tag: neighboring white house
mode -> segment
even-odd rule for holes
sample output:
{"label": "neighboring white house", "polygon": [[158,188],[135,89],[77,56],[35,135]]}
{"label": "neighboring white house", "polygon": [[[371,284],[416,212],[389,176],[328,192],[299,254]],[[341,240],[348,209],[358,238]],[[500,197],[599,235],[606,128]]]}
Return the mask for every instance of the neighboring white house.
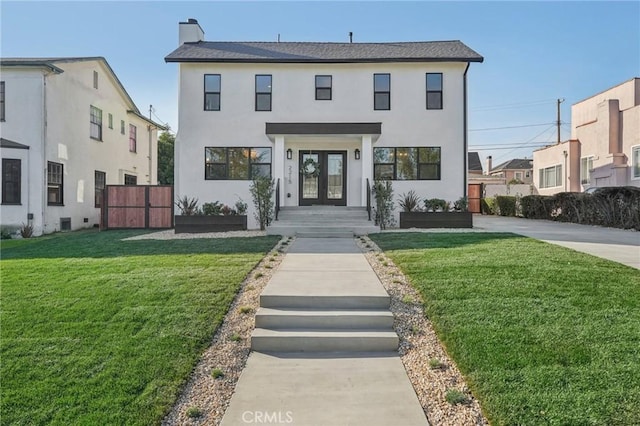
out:
{"label": "neighboring white house", "polygon": [[564,191],[581,192],[590,187],[623,186],[640,186],[640,78],[633,78],[616,86],[574,104],[571,109],[571,140],[534,151],[534,183],[542,195],[549,195]]}
{"label": "neighboring white house", "polygon": [[[374,178],[392,178],[396,195],[414,189],[422,197],[456,200],[466,194],[467,164],[466,76],[470,62],[483,62],[483,57],[459,41],[378,43],[240,42],[206,42],[201,28],[195,18],[179,24],[179,47],[165,58],[166,62],[179,63],[179,129],[176,137],[175,192],[178,196],[197,197],[201,202],[218,201],[231,205],[240,197],[251,205],[250,179],[259,174],[269,175],[280,184],[280,205],[287,206],[319,204],[365,206],[367,178],[372,185]],[[319,177],[299,172],[306,161],[309,173],[319,164]]]}
{"label": "neighboring white house", "polygon": [[0,152],[2,159],[1,226],[12,228],[25,224],[33,225],[35,235],[63,230],[73,230],[99,224],[102,190],[106,184],[157,184],[157,130],[165,128],[142,115],[105,59],[101,57],[77,58],[0,58]]}

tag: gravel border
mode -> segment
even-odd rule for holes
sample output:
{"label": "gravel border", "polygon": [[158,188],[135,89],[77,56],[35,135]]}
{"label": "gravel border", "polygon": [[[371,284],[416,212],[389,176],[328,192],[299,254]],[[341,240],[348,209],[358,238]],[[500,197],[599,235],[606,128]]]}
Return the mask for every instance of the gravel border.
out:
{"label": "gravel border", "polygon": [[[400,338],[399,353],[406,371],[430,424],[439,426],[488,425],[488,421],[483,415],[479,404],[469,390],[462,375],[455,364],[450,358],[435,332],[430,321],[424,313],[421,296],[393,262],[382,251],[375,243],[366,236],[356,238],[358,245],[363,251],[366,258],[391,298],[391,310],[394,316],[394,329]],[[466,403],[453,405],[446,401],[447,392],[453,389],[462,392],[467,399]],[[431,361],[435,364],[437,359],[438,366],[431,366]]]}
{"label": "gravel border", "polygon": [[[243,282],[224,319],[214,336],[210,347],[206,349],[173,407],[163,420],[162,425],[219,425],[228,406],[241,373],[245,366],[250,352],[250,337],[255,325],[255,313],[259,306],[259,297],[262,291],[282,261],[292,239],[285,237],[260,261]],[[221,369],[223,376],[216,378],[212,376],[213,369]],[[205,235],[203,234],[176,234],[180,235]],[[188,415],[189,410],[193,411],[192,416]]]}
{"label": "gravel border", "polygon": [[217,238],[250,237],[256,237],[265,236],[267,232],[258,230],[235,231],[200,233],[175,233],[173,229],[169,229],[122,239],[123,241],[146,240],[150,239],[157,240],[184,239]]}

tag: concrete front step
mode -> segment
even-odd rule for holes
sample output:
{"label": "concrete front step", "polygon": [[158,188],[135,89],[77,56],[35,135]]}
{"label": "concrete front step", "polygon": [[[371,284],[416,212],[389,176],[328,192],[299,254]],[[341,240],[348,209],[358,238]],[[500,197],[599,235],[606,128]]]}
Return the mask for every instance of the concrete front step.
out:
{"label": "concrete front step", "polygon": [[283,222],[269,226],[266,233],[269,235],[275,235],[322,238],[334,238],[338,236],[341,238],[352,237],[355,235],[365,235],[380,232],[379,228],[375,226],[365,224],[361,224],[346,226],[335,226],[337,223],[328,223],[324,225],[315,224],[312,226],[305,224],[294,224]]}
{"label": "concrete front step", "polygon": [[339,310],[335,309],[319,310],[284,309],[263,308],[258,309],[256,316],[256,328],[278,329],[368,329],[391,330],[393,323],[393,314],[387,309],[374,310]]}
{"label": "concrete front step", "polygon": [[255,328],[251,338],[251,349],[260,352],[349,352],[353,351],[362,352],[377,352],[394,351],[398,349],[399,340],[396,332],[384,330],[351,330],[347,331],[337,330],[276,330],[260,328]]}
{"label": "concrete front step", "polygon": [[303,297],[292,295],[268,295],[262,294],[260,297],[260,306],[267,308],[277,308],[304,309],[316,310],[329,309],[388,309],[390,305],[390,300],[389,296],[378,296],[374,295],[370,296],[309,296]]}

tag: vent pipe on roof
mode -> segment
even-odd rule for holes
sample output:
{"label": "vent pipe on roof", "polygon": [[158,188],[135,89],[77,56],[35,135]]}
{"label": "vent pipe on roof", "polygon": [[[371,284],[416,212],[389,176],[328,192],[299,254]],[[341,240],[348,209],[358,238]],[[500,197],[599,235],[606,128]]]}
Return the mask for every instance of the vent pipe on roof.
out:
{"label": "vent pipe on roof", "polygon": [[349,32],[349,42],[352,43],[353,43],[353,32]]}
{"label": "vent pipe on roof", "polygon": [[485,174],[489,176],[492,168],[492,156],[487,156],[486,161],[486,167]]}

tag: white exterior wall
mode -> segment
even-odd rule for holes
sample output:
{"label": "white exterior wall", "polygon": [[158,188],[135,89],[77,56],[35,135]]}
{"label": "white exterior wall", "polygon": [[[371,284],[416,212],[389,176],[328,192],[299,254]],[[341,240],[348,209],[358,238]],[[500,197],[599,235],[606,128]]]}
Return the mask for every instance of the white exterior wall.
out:
{"label": "white exterior wall", "polygon": [[[393,181],[396,195],[414,188],[421,197],[440,198],[455,201],[464,194],[465,161],[463,119],[464,115],[463,78],[466,63],[390,63],[368,64],[213,64],[181,63],[180,68],[179,99],[179,129],[176,139],[176,196],[198,197],[200,203],[218,201],[231,205],[240,197],[250,204],[249,181],[204,181],[204,148],[208,146],[272,147],[272,156],[276,156],[275,144],[265,133],[265,122],[382,122],[382,132],[378,140],[374,137],[372,147],[441,146],[441,181]],[[300,149],[337,150],[347,151],[347,205],[363,206],[363,178],[372,177],[371,151],[365,152],[369,135],[301,136],[284,135],[284,152],[290,148],[294,151],[292,160],[271,158],[273,178],[283,178],[283,205],[298,205],[298,153]],[[391,73],[391,111],[377,111],[373,109],[373,73]],[[443,72],[443,110],[426,110],[425,74],[429,72]],[[204,111],[204,74],[221,74],[221,111]],[[272,74],[272,111],[255,111],[255,78],[257,74]],[[332,101],[315,100],[315,75],[332,75]],[[361,160],[355,160],[353,150],[361,149]],[[252,214],[250,208],[249,227],[256,227]],[[289,166],[293,171],[289,184]]]}
{"label": "white exterior wall", "polygon": [[[38,234],[42,233],[44,205],[45,199],[41,188],[46,177],[46,171],[43,167],[44,121],[43,99],[44,95],[44,70],[29,68],[21,69],[7,68],[3,67],[0,80],[5,81],[5,104],[6,108],[5,121],[0,123],[0,134],[3,138],[29,146],[29,150],[1,148],[0,152],[1,158],[21,159],[21,205],[1,205],[1,222],[2,226],[17,227],[30,223],[34,227],[34,232]],[[28,217],[29,212],[33,214],[34,219],[29,223]]]}
{"label": "white exterior wall", "polygon": [[[56,66],[65,70],[60,74],[50,74],[45,78],[46,90],[43,85],[43,70],[27,69],[3,72],[7,96],[7,120],[2,126],[2,137],[30,146],[29,155],[29,177],[25,176],[26,164],[22,164],[23,173],[22,188],[29,182],[29,201],[28,211],[34,213],[35,235],[60,231],[60,218],[71,218],[72,230],[99,225],[100,209],[95,207],[95,170],[106,172],[106,184],[124,184],[124,173],[136,176],[139,185],[157,184],[157,130],[133,113],[128,113],[132,106],[102,61],[55,62]],[[47,161],[63,164],[63,205],[47,205]],[[102,142],[90,138],[90,105],[102,109]],[[6,209],[3,205],[2,225],[26,223],[26,212],[13,207]],[[137,126],[137,153],[129,152],[129,123]],[[98,71],[98,90],[93,87],[93,70]],[[113,114],[113,129],[109,129],[108,114]],[[120,120],[125,120],[125,133],[121,133]],[[6,153],[7,149],[3,149],[2,158],[15,158]]]}

